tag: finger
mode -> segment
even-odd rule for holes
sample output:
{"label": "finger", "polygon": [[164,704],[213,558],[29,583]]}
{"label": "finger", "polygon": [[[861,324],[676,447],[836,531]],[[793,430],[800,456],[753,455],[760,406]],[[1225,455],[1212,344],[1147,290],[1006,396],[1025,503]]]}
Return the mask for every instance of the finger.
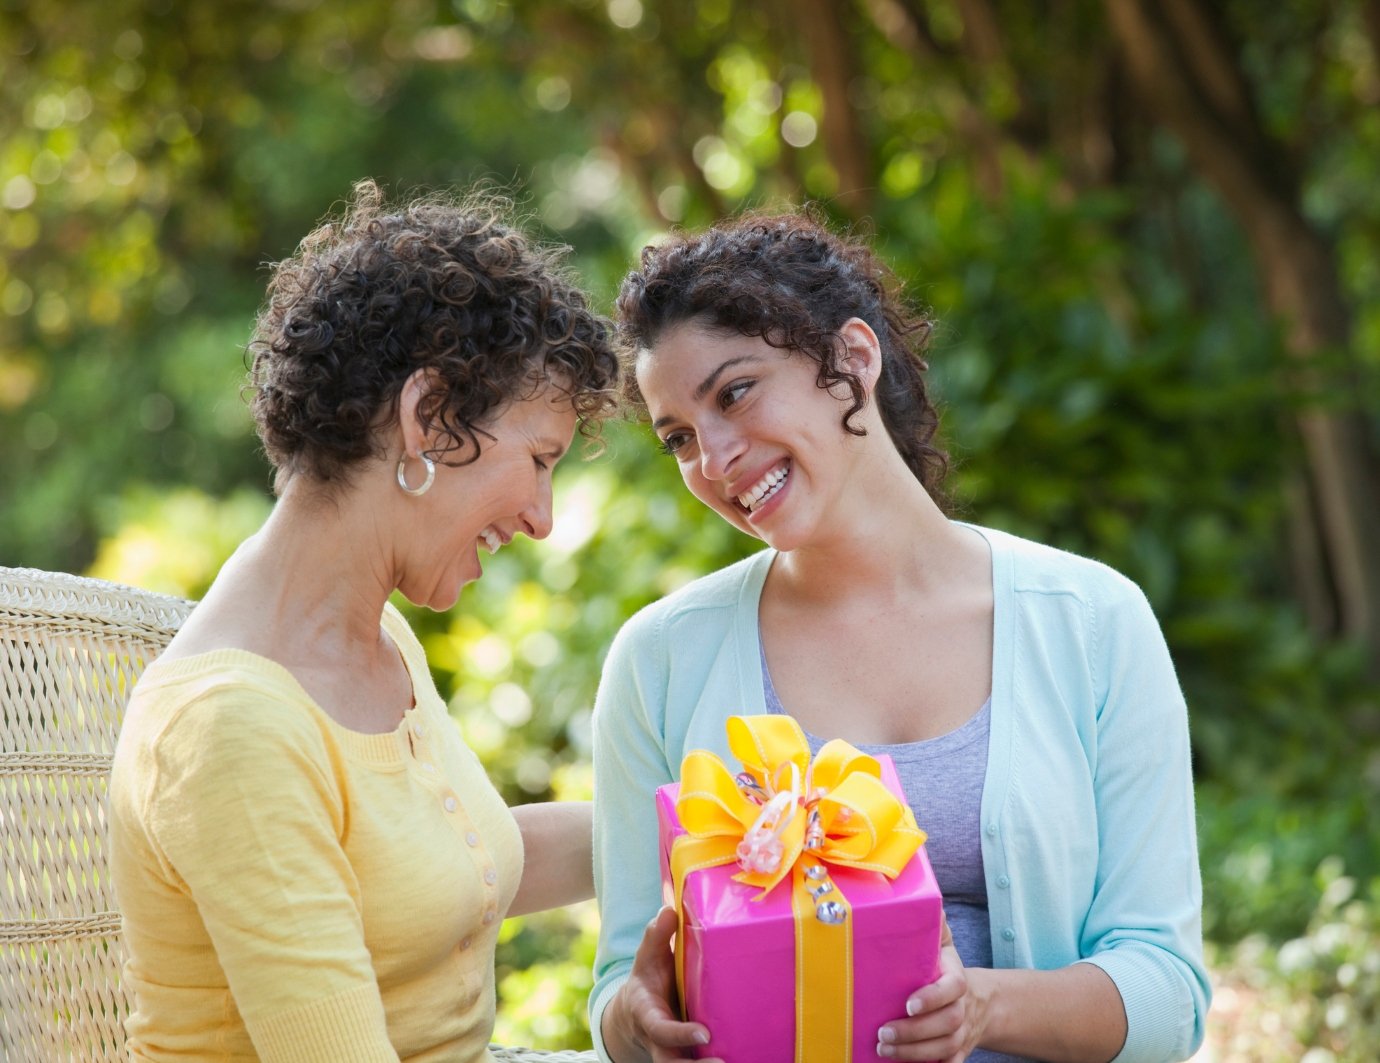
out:
{"label": "finger", "polygon": [[962,1038],[957,1034],[952,1034],[944,1037],[932,1038],[911,1042],[879,1042],[876,1051],[880,1058],[927,1063],[962,1061],[968,1055],[962,1048]]}
{"label": "finger", "polygon": [[661,959],[670,949],[671,942],[678,925],[675,908],[666,906],[659,910],[655,917],[648,924],[634,958],[634,966],[640,960],[649,961]]}
{"label": "finger", "polygon": [[952,1005],[963,997],[967,990],[966,978],[960,973],[951,972],[943,975],[936,981],[911,994],[906,1003],[906,1014],[911,1017],[932,1014]]}
{"label": "finger", "polygon": [[685,1048],[707,1044],[709,1040],[709,1031],[702,1024],[686,1022],[663,1014],[661,1015],[643,1015],[643,1027],[647,1042],[650,1046],[672,1049]]}
{"label": "finger", "polygon": [[892,1020],[878,1030],[878,1053],[881,1057],[908,1060],[947,1060],[967,1043],[972,1031],[966,1027],[969,1015],[966,996],[962,996],[954,1001],[935,1010],[919,1013],[915,1017]]}

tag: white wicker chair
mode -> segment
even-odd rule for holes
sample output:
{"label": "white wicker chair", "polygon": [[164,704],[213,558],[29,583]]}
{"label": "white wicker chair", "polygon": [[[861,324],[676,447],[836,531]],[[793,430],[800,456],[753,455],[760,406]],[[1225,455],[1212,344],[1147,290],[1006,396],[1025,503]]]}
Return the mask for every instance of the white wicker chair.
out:
{"label": "white wicker chair", "polygon": [[[0,568],[0,868],[0,1059],[24,1063],[123,1060],[123,1020],[132,1005],[120,983],[119,918],[106,871],[105,799],[112,754],[129,690],[145,666],[162,650],[191,609],[192,602],[96,580],[26,569]],[[590,1052],[550,1052],[493,1046],[493,1056],[503,1063],[593,1063]]]}

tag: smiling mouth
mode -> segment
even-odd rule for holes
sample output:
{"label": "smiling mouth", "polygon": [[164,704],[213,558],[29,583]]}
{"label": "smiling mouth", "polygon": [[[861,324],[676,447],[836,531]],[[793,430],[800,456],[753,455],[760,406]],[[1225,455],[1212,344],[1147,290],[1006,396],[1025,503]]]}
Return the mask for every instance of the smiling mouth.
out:
{"label": "smiling mouth", "polygon": [[479,541],[483,542],[491,555],[496,554],[504,544],[504,540],[498,531],[491,526],[484,529],[480,534]]}
{"label": "smiling mouth", "polygon": [[756,511],[782,489],[788,478],[791,466],[789,460],[766,474],[749,490],[736,496],[737,504],[750,513]]}

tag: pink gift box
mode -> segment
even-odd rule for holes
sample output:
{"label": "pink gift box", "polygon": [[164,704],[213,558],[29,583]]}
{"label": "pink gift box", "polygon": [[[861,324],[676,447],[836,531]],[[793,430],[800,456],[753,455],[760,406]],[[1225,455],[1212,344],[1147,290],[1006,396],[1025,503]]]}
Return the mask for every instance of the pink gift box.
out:
{"label": "pink gift box", "polygon": [[[689,873],[683,889],[684,933],[676,948],[685,950],[685,1015],[710,1029],[711,1043],[696,1050],[699,1058],[719,1056],[729,1063],[793,1063],[795,1032],[795,938],[789,878],[758,902],[759,889],[732,881],[736,863]],[[894,881],[881,874],[830,865],[830,877],[852,905],[854,970],[853,1063],[876,1059],[877,1031],[885,1022],[906,1016],[905,1003],[911,993],[938,978],[942,907],[939,890],[923,845]],[[657,789],[663,891],[668,905],[673,899],[668,857],[675,837],[685,833],[674,810],[680,784],[668,784]],[[879,756],[886,788],[905,800],[890,758]]]}

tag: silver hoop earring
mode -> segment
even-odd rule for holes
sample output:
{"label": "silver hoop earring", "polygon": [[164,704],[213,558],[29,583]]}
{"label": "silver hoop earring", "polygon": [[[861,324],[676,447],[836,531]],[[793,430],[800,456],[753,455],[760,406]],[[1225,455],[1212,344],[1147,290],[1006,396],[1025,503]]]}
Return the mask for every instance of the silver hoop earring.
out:
{"label": "silver hoop earring", "polygon": [[408,455],[404,453],[399,461],[396,474],[398,484],[405,493],[414,497],[423,495],[429,490],[433,483],[436,469],[434,461],[424,453],[419,456],[425,467],[426,472],[424,482],[415,488],[409,486],[406,479],[406,463]]}

